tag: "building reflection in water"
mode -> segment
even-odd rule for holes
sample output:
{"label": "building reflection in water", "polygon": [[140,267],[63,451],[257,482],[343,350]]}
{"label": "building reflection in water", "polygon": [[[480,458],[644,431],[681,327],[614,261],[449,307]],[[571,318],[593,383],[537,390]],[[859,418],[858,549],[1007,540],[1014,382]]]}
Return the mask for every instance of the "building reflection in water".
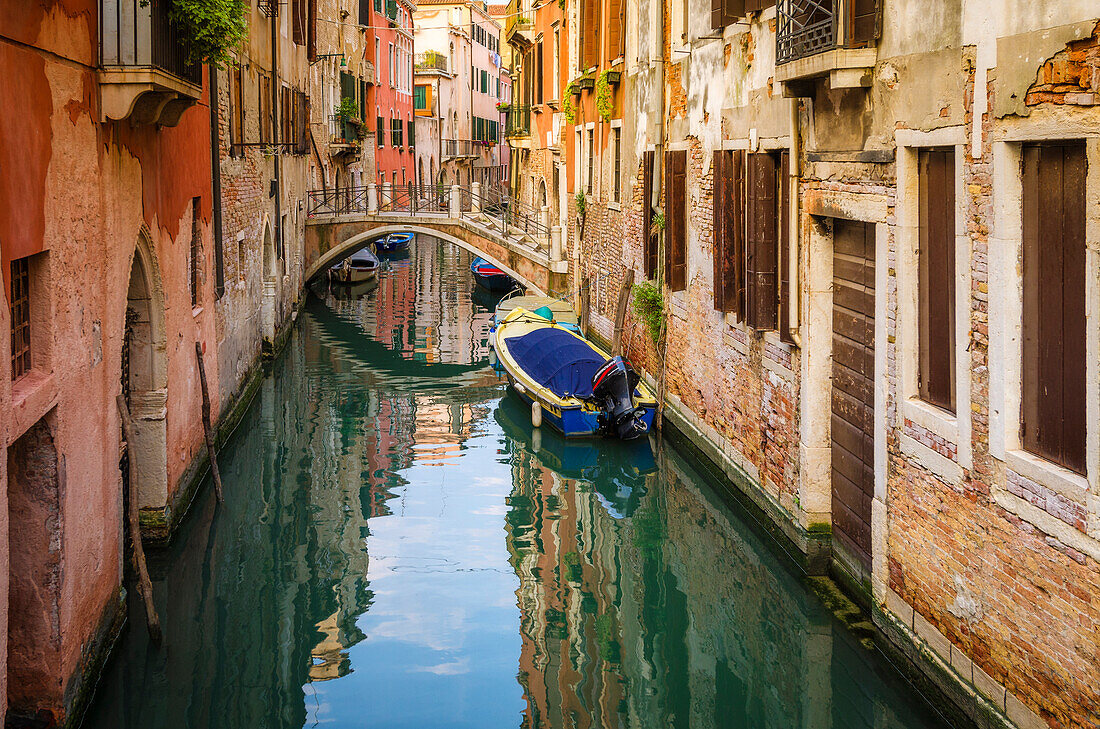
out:
{"label": "building reflection in water", "polygon": [[936,722],[886,666],[835,622],[808,588],[669,445],[656,458],[649,442],[566,441],[548,430],[533,433],[527,412],[485,365],[491,304],[473,302],[468,255],[447,245],[417,243],[406,260],[390,261],[377,286],[355,299],[322,287],[221,456],[227,502],[216,509],[208,488],[168,551],[152,554],[156,602],[168,642],[164,649],[149,647],[139,601],[131,595],[131,626],[106,673],[86,725],[97,729],[344,726],[516,726],[562,729],[689,727],[932,727]]}

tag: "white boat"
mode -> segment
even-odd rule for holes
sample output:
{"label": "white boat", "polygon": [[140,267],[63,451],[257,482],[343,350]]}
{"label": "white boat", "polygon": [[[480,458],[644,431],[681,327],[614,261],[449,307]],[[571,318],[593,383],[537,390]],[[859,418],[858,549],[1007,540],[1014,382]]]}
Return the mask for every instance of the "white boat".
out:
{"label": "white boat", "polygon": [[347,258],[330,268],[330,276],[336,283],[351,284],[367,281],[377,276],[380,263],[376,255],[368,247],[357,251]]}

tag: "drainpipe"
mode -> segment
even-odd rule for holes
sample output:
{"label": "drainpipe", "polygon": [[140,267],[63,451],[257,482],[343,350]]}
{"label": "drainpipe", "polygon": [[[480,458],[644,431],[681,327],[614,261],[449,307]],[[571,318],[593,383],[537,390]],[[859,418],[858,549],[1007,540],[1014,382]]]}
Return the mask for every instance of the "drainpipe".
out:
{"label": "drainpipe", "polygon": [[[279,77],[278,52],[278,31],[277,26],[278,16],[274,16],[270,18],[271,30],[272,84],[272,137],[277,147],[283,141],[280,136],[279,117],[279,91],[281,86]],[[275,234],[275,239],[277,246],[277,258],[284,258],[285,252],[281,219],[281,154],[275,154],[274,159]]]}
{"label": "drainpipe", "polygon": [[[658,128],[658,138],[655,146],[653,179],[653,186],[650,192],[650,207],[647,213],[652,217],[654,209],[658,207],[663,177],[663,152],[665,144],[667,119],[665,114],[667,89],[665,78],[664,38],[665,26],[663,8],[658,11],[655,30],[658,39],[657,68],[657,88],[661,89],[657,117],[660,121]],[[663,282],[663,260],[664,230],[658,232],[658,261],[655,268],[658,286]]]}
{"label": "drainpipe", "polygon": [[217,298],[224,294],[224,256],[222,236],[223,232],[223,224],[221,194],[220,147],[220,133],[217,63],[208,64],[210,109],[212,192],[213,236],[214,240],[215,292]]}
{"label": "drainpipe", "polygon": [[800,242],[799,191],[800,169],[800,147],[799,98],[790,98],[789,112],[790,132],[790,145],[788,175],[789,207],[788,211],[791,235],[788,244],[789,295],[788,300],[788,332],[792,341],[801,348],[800,329]]}

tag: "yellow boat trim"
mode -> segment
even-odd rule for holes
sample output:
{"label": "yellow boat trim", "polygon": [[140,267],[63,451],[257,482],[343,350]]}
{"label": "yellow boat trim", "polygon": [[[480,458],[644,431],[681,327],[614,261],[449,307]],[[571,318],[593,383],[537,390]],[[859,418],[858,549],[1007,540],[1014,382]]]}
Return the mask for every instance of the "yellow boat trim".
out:
{"label": "yellow boat trim", "polygon": [[[606,360],[612,357],[599,347],[569,329],[550,322],[522,307],[517,307],[511,311],[497,328],[495,336],[495,343],[498,360],[515,383],[519,384],[526,393],[559,417],[562,409],[580,408],[594,412],[598,409],[575,397],[562,398],[529,377],[510,353],[507,343],[508,338],[519,337],[541,328],[557,328],[584,342],[591,347]],[[636,399],[639,406],[648,405],[656,406],[656,400],[645,385],[639,381],[637,388],[639,395]]]}

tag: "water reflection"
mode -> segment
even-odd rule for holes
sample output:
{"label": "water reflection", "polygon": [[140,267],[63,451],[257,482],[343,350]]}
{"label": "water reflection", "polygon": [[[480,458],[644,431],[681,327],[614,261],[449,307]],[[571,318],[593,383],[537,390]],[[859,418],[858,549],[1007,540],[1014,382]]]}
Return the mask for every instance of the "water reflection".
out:
{"label": "water reflection", "polygon": [[441,243],[418,241],[403,260],[389,260],[376,289],[354,298],[321,288],[222,457],[228,499],[216,510],[210,494],[197,506],[171,549],[153,559],[156,600],[167,637],[166,649],[148,646],[139,603],[131,606],[131,625],[107,670],[87,724],[94,727],[411,727],[828,727],[938,727],[930,711],[883,662],[853,639],[677,452],[660,444],[564,440],[553,431],[533,432],[526,408],[505,395],[501,381],[484,365],[490,310],[474,300],[467,253]]}

